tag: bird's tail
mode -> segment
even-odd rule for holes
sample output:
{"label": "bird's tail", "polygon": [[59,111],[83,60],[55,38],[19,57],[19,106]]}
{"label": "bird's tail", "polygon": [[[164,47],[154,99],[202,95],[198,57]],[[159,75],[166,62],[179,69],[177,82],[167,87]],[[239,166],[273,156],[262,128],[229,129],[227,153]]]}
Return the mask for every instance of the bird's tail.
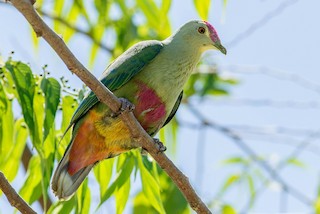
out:
{"label": "bird's tail", "polygon": [[70,175],[68,171],[69,163],[69,156],[71,149],[72,143],[70,143],[63,157],[59,163],[57,168],[52,179],[52,189],[55,195],[61,200],[66,200],[70,199],[83,181],[89,173],[92,168],[94,164],[89,165],[79,170],[79,171],[72,175]]}

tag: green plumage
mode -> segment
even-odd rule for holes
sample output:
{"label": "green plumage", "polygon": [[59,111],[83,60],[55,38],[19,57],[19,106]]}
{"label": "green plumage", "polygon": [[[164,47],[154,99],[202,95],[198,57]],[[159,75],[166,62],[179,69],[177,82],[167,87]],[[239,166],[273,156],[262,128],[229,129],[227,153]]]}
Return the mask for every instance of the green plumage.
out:
{"label": "green plumage", "polygon": [[[112,63],[107,68],[100,79],[103,84],[111,91],[115,91],[128,82],[133,77],[138,73],[139,73],[144,66],[152,61],[153,58],[156,57],[163,47],[162,43],[153,39],[152,41],[149,41],[138,43],[134,46],[124,53]],[[80,118],[99,101],[95,94],[91,91],[88,96],[83,99],[73,116],[70,123],[73,124]]]}
{"label": "green plumage", "polygon": [[[162,41],[151,40],[137,43],[119,57],[106,69],[101,78],[101,82],[113,92],[116,96],[126,98],[135,105],[134,115],[150,136],[154,136],[160,129],[171,121],[178,109],[182,99],[184,85],[194,70],[203,52],[210,49],[217,49],[225,54],[226,50],[221,44],[219,38],[214,29],[208,22],[200,21],[190,21],[184,25],[173,35]],[[52,189],[59,198],[69,198],[74,193],[90,171],[93,166],[103,159],[110,158],[137,147],[133,141],[129,130],[125,123],[118,117],[111,117],[111,110],[104,104],[100,102],[94,93],[90,92],[81,103],[71,119],[69,128],[73,126],[73,137],[67,149],[54,174],[52,181]]]}

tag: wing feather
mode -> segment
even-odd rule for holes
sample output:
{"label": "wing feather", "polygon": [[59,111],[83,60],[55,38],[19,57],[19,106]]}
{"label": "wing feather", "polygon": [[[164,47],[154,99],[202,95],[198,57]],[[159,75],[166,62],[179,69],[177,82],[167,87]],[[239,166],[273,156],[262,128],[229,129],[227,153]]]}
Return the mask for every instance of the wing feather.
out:
{"label": "wing feather", "polygon": [[170,113],[170,114],[162,127],[164,127],[166,125],[172,120],[176,113],[180,105],[183,95],[183,91],[182,90],[178,97],[173,108]]}
{"label": "wing feather", "polygon": [[[143,69],[144,66],[148,64],[156,57],[163,47],[163,45],[161,42],[154,40],[147,41],[138,43],[129,49],[120,56],[111,64],[107,68],[100,79],[102,83],[112,91],[114,91],[118,89],[125,84]],[[99,101],[95,94],[91,91],[84,99],[80,104],[73,116],[70,123],[70,126],[76,122],[90,109]]]}

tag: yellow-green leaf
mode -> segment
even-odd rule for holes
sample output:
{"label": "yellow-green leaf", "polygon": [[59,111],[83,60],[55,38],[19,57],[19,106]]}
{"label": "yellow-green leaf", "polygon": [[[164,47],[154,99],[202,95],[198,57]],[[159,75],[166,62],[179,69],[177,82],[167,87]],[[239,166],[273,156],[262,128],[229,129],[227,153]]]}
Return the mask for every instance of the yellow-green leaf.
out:
{"label": "yellow-green leaf", "polygon": [[209,11],[210,7],[210,4],[211,0],[194,0],[194,4],[197,11],[201,19],[206,20],[208,20]]}
{"label": "yellow-green leaf", "polygon": [[0,168],[6,176],[9,181],[12,181],[15,177],[18,171],[21,162],[21,158],[26,142],[28,135],[28,131],[26,127],[22,118],[21,118],[15,122],[14,129],[14,137],[13,142],[6,142],[6,143],[14,145],[11,147],[10,153],[8,150],[8,157],[4,163],[0,164]]}
{"label": "yellow-green leaf", "polygon": [[85,180],[81,185],[77,192],[77,196],[78,200],[76,201],[78,201],[76,213],[83,214],[88,214],[90,211],[91,197],[90,190],[88,187],[88,179],[85,179]]}
{"label": "yellow-green leaf", "polygon": [[237,213],[234,208],[230,205],[224,205],[222,209],[222,214],[236,214]]}
{"label": "yellow-green leaf", "polygon": [[43,129],[44,127],[43,142],[44,142],[48,135],[50,130],[53,126],[55,117],[59,102],[60,102],[60,91],[61,87],[59,83],[56,79],[52,78],[43,78],[41,82],[41,88],[45,95],[45,115],[44,124]]}
{"label": "yellow-green leaf", "polygon": [[138,166],[139,166],[142,183],[143,192],[150,202],[155,209],[160,213],[165,213],[165,212],[161,198],[160,193],[160,188],[158,183],[155,179],[147,169],[144,165],[142,159],[141,155],[137,155],[138,159]]}
{"label": "yellow-green leaf", "polygon": [[23,186],[19,192],[20,196],[29,204],[31,204],[35,201],[40,197],[42,193],[41,186],[42,173],[41,172],[41,167],[38,167],[41,165],[39,156],[33,156],[30,161],[29,164],[27,174],[27,180],[25,181]]}
{"label": "yellow-green leaf", "polygon": [[115,193],[116,205],[116,213],[118,214],[122,214],[128,200],[130,191],[130,178],[128,178],[123,185],[119,188],[117,190]]}
{"label": "yellow-green leaf", "polygon": [[101,162],[96,166],[93,169],[95,177],[99,184],[100,194],[100,200],[101,200],[103,195],[104,195],[107,190],[107,188],[112,176],[112,172],[114,161],[114,159],[112,158]]}

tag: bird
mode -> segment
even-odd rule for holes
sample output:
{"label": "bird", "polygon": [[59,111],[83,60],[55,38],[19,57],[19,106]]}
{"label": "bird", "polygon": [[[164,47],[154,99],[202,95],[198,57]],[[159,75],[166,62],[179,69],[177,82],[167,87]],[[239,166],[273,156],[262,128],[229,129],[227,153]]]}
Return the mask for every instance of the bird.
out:
{"label": "bird", "polygon": [[[184,85],[197,66],[203,53],[208,50],[217,50],[224,54],[228,53],[222,44],[215,29],[209,22],[200,20],[193,20],[184,24],[174,33],[163,41],[151,40],[139,42],[128,49],[111,63],[102,74],[100,81],[114,93],[120,100],[124,109],[130,109],[138,121],[146,132],[152,137],[174,117],[182,99]],[[72,127],[72,138],[54,173],[51,184],[53,192],[61,200],[69,200],[94,166],[102,160],[111,158],[138,147],[131,137],[130,132],[126,124],[107,105],[99,101],[95,94],[91,91],[81,102],[73,115],[68,129]],[[159,146],[160,150],[165,150],[164,146]]]}

